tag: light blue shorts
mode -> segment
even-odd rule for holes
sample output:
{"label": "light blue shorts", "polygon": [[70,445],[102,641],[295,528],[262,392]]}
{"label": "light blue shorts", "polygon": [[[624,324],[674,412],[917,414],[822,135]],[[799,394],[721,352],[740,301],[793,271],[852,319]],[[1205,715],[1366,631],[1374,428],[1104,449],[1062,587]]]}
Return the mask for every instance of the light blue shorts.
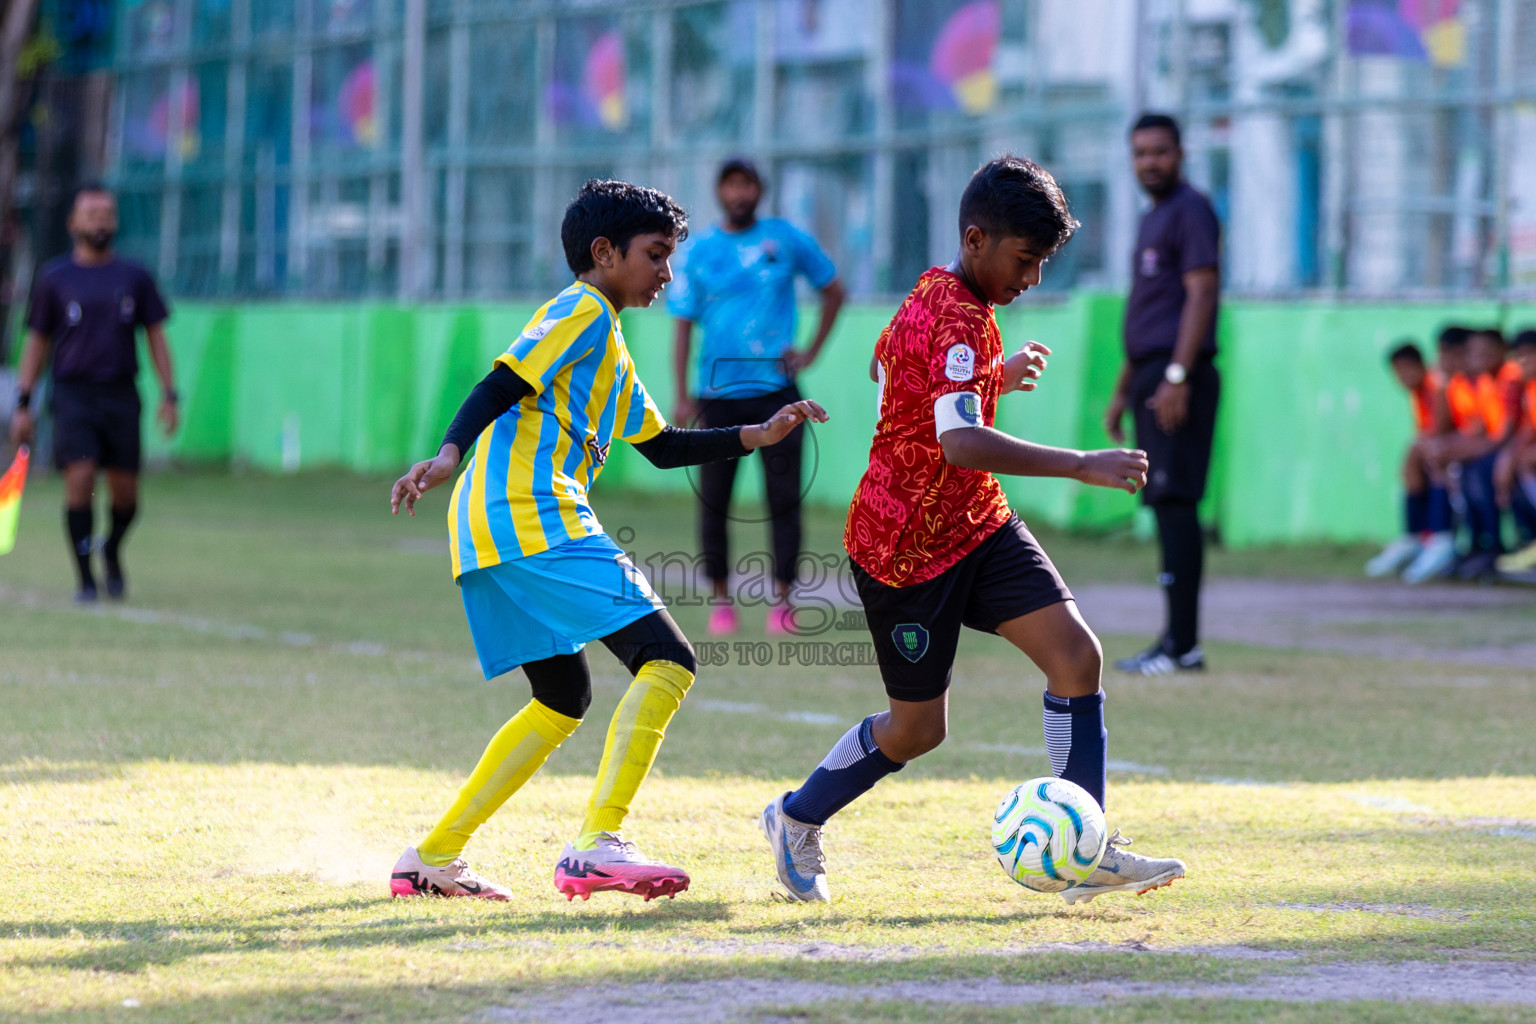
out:
{"label": "light blue shorts", "polygon": [[476,650],[487,680],[523,664],[581,650],[588,644],[666,606],[626,554],[605,533],[568,542],[541,553],[464,573],[459,579],[462,598]]}

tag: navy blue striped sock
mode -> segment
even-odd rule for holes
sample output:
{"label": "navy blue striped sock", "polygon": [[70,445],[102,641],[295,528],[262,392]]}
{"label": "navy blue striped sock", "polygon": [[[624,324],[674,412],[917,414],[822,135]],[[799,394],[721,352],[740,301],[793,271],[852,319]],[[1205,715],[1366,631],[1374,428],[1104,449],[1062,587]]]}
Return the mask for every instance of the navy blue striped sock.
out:
{"label": "navy blue striped sock", "polygon": [[887,775],[900,770],[905,764],[892,761],[879,750],[872,736],[873,714],[844,735],[800,788],[786,797],[783,808],[785,814],[798,822],[819,826]]}
{"label": "navy blue striped sock", "polygon": [[1048,754],[1053,774],[1081,786],[1097,801],[1101,809],[1105,806],[1107,755],[1107,730],[1104,723],[1103,705],[1106,694],[1101,690],[1091,695],[1072,698],[1059,697],[1046,692],[1044,696],[1043,726]]}

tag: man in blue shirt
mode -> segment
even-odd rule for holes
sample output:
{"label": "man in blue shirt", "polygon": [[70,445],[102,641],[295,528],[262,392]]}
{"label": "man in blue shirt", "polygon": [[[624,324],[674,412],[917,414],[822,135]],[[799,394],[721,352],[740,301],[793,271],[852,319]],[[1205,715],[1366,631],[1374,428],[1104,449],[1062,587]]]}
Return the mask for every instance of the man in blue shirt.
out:
{"label": "man in blue shirt", "polygon": [[[752,162],[737,157],[722,164],[717,180],[717,193],[725,218],[717,228],[692,244],[668,305],[676,320],[674,366],[678,404],[673,421],[712,429],[761,422],[786,403],[801,400],[794,376],[815,360],[831,331],[845,295],[833,264],[813,238],[781,219],[756,217],[763,192],[762,178]],[[804,431],[797,428],[788,438],[762,450],[766,494],[770,516],[777,601],[770,611],[766,630],[771,634],[789,633],[793,624],[788,598],[800,545],[801,460]],[[737,624],[734,608],[726,602],[729,565],[727,534],[729,506],[739,460],[703,465],[699,471],[701,547],[706,571],[717,599],[708,627],[712,636],[733,633]],[[802,274],[821,294],[821,315],[815,334],[806,349],[796,349],[795,279]],[[694,386],[688,386],[693,325],[703,326]]]}

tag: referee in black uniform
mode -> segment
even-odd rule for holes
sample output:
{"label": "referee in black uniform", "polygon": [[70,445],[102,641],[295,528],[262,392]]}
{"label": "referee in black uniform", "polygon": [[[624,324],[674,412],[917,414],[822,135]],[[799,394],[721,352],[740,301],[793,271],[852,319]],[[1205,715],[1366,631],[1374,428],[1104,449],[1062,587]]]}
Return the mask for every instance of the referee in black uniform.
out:
{"label": "referee in black uniform", "polygon": [[93,549],[93,497],[98,470],[105,470],[110,498],[111,528],[101,546],[108,596],[121,599],[127,591],[121,563],[121,544],[137,512],[141,446],[141,405],[137,387],[137,328],[143,325],[162,394],[158,421],[169,437],[178,426],[178,401],[164,328],[168,310],[148,270],[114,254],[113,245],[118,223],[115,196],[97,185],[77,191],[68,219],[73,251],[44,265],[36,274],[19,372],[17,407],[10,422],[13,443],[30,443],[35,426],[31,395],[51,354],[54,459],[64,475],[66,529],[79,574],[78,602],[94,602],[98,592],[90,555]]}
{"label": "referee in black uniform", "polygon": [[1205,668],[1199,641],[1199,609],[1205,547],[1197,507],[1205,492],[1221,382],[1214,364],[1219,283],[1219,224],[1211,202],[1183,179],[1179,125],[1165,114],[1143,114],[1134,125],[1130,137],[1136,177],[1153,202],[1139,227],[1124,325],[1125,362],[1105,417],[1105,429],[1118,444],[1123,440],[1122,422],[1127,409],[1133,413],[1137,446],[1148,453],[1149,473],[1142,500],[1156,513],[1167,614],[1163,635],[1146,650],[1116,663],[1119,670],[1151,676]]}

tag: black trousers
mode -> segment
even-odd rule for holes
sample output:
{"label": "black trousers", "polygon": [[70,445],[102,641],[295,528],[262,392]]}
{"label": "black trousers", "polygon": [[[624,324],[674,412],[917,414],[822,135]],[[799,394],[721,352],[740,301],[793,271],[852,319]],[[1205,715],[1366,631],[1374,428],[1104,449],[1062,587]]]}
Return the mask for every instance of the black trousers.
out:
{"label": "black trousers", "polygon": [[[783,441],[758,450],[763,467],[769,517],[775,580],[787,584],[794,582],[801,541],[802,458],[805,428],[799,425]],[[697,470],[697,493],[700,500],[701,550],[706,574],[713,583],[726,580],[730,567],[728,532],[731,498],[738,469],[745,459],[731,459],[702,465]],[[762,423],[785,405],[802,399],[793,383],[787,388],[757,397],[702,399],[698,425],[704,429]]]}
{"label": "black trousers", "polygon": [[1163,642],[1170,654],[1184,654],[1198,643],[1200,592],[1203,580],[1204,540],[1196,509],[1205,492],[1213,443],[1220,389],[1219,373],[1209,359],[1201,359],[1188,373],[1190,392],[1186,421],[1172,434],[1163,431],[1146,405],[1161,383],[1170,358],[1163,356],[1139,361],[1134,365],[1129,396],[1135,421],[1137,445],[1149,454],[1149,479],[1142,498],[1157,516],[1162,568],[1159,581],[1164,588],[1167,613]]}

